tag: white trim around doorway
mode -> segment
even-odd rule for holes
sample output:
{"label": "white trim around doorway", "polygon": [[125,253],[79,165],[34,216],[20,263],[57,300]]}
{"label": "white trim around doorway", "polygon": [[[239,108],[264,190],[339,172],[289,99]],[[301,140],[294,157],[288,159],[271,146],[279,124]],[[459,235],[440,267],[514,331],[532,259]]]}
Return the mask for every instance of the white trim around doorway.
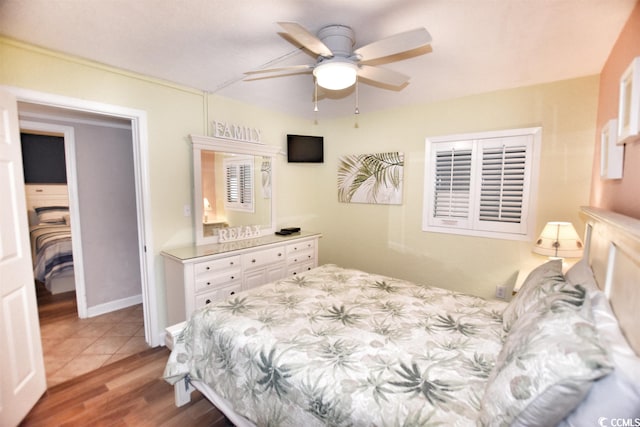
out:
{"label": "white trim around doorway", "polygon": [[66,109],[116,117],[131,120],[134,160],[136,190],[138,233],[140,265],[145,332],[145,339],[148,344],[153,347],[163,344],[163,333],[159,329],[158,311],[155,279],[152,268],[154,264],[154,253],[152,238],[151,211],[148,158],[148,134],[147,115],[146,111],[108,104],[46,93],[10,86],[0,86],[4,90],[11,93],[20,101]]}

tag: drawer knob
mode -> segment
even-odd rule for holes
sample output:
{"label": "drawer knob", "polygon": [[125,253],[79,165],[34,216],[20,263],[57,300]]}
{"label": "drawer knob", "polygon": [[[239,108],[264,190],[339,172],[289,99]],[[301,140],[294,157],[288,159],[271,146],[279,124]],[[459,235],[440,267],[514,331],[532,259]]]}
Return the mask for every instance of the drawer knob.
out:
{"label": "drawer knob", "polygon": [[205,302],[205,304],[210,304],[211,302],[210,298],[209,300],[208,298]]}
{"label": "drawer knob", "polygon": [[252,261],[252,263],[256,263],[256,259],[252,259],[251,263]]}
{"label": "drawer knob", "polygon": [[278,255],[276,256],[281,257],[282,255],[282,253],[278,253]]}
{"label": "drawer knob", "polygon": [[208,266],[207,265],[206,270],[210,270],[210,267]]}
{"label": "drawer knob", "polygon": [[230,294],[231,296],[235,295],[235,291],[231,291]]}
{"label": "drawer knob", "polygon": [[297,262],[299,260],[295,259],[294,258],[294,262]]}
{"label": "drawer knob", "polygon": [[233,276],[231,276],[230,279],[232,280],[236,277]]}
{"label": "drawer knob", "polygon": [[232,261],[230,261],[230,265],[234,265],[234,262]]}
{"label": "drawer knob", "polygon": [[207,286],[211,285],[211,282],[207,282],[207,284],[206,282]]}

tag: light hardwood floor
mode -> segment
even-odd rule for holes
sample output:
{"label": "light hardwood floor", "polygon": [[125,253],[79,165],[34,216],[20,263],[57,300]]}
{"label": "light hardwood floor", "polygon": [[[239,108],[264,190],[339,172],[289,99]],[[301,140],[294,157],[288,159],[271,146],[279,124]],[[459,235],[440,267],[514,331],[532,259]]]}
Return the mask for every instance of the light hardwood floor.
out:
{"label": "light hardwood floor", "polygon": [[[174,404],[173,388],[162,379],[163,370],[170,351],[163,347],[152,349],[146,349],[132,355],[117,359],[92,371],[53,385],[49,383],[48,389],[21,424],[23,426],[200,426],[227,427],[232,425],[217,409],[197,392],[193,394],[191,403],[177,409]],[[38,289],[39,316],[42,327],[58,324],[63,320],[74,321],[77,317],[74,294],[51,295],[46,290]]]}
{"label": "light hardwood floor", "polygon": [[150,426],[175,427],[200,426],[227,427],[232,425],[215,407],[198,393],[193,393],[192,400],[188,405],[178,408],[174,406],[173,388],[161,378],[169,352],[166,348],[160,347],[147,350],[50,388],[23,421],[21,426]]}

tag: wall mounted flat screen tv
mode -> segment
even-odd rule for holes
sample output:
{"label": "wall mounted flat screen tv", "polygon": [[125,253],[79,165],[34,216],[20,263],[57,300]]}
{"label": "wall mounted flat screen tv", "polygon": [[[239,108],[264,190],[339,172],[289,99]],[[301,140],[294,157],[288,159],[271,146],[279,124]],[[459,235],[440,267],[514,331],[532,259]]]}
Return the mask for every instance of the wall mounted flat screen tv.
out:
{"label": "wall mounted flat screen tv", "polygon": [[21,133],[21,144],[25,184],[67,184],[64,137],[25,133]]}
{"label": "wall mounted flat screen tv", "polygon": [[287,137],[287,157],[289,163],[323,163],[324,158],[323,149],[323,137],[317,136],[293,135],[289,134]]}

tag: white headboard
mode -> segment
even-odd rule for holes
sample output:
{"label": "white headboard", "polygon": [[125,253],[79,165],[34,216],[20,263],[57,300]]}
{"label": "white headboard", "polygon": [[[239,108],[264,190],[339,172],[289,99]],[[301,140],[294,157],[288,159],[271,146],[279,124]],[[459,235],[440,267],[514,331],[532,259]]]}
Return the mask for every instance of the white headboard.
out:
{"label": "white headboard", "polygon": [[28,210],[32,210],[37,207],[48,206],[69,206],[68,189],[66,184],[61,185],[57,184],[38,185],[34,184],[27,184],[25,187],[27,207]]}
{"label": "white headboard", "polygon": [[34,225],[38,223],[37,217],[34,211],[36,207],[51,206],[69,206],[68,189],[66,184],[39,184],[26,184],[25,187],[27,209],[28,213],[29,225]]}
{"label": "white headboard", "polygon": [[593,271],[598,284],[608,297],[621,328],[633,350],[640,355],[640,220],[601,209],[584,206],[581,210],[586,219],[585,242],[584,257],[588,262]]}

